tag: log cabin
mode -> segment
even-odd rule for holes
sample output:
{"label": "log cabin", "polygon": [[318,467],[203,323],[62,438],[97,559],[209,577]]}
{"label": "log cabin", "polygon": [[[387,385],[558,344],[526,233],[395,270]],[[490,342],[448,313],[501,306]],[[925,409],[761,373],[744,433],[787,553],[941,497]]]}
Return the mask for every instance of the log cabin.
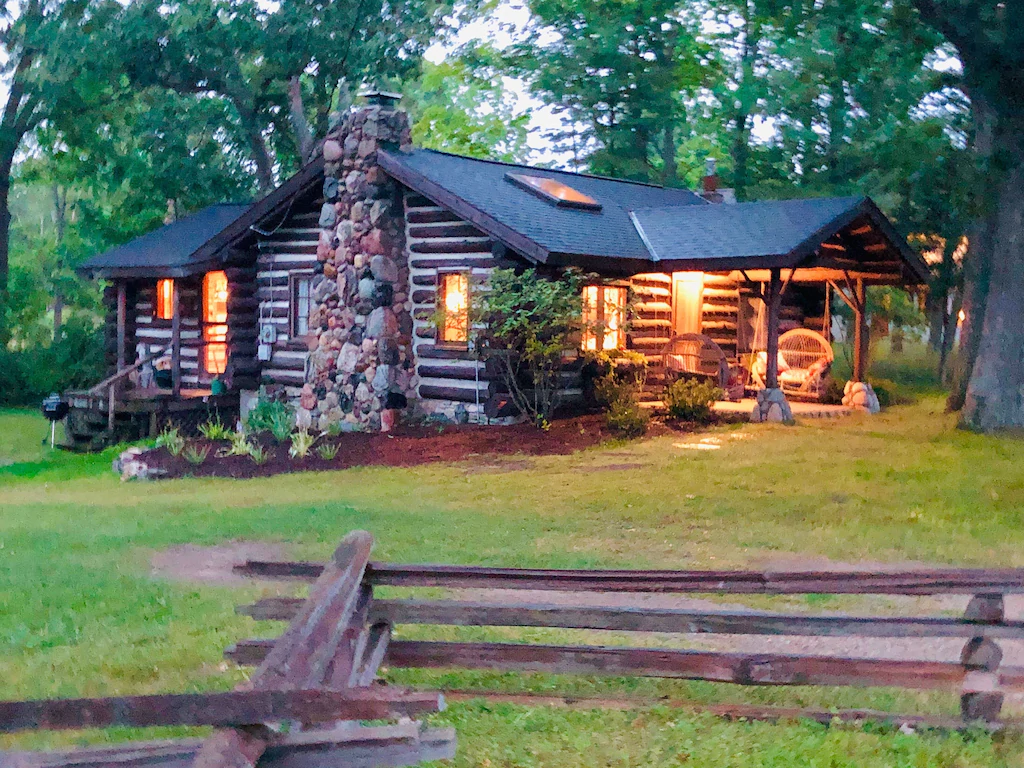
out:
{"label": "log cabin", "polygon": [[[854,380],[864,381],[867,348],[865,290],[868,285],[916,285],[928,279],[926,265],[869,197],[726,203],[712,169],[701,193],[637,182],[472,158],[411,146],[408,118],[391,94],[377,93],[339,118],[310,163],[257,203],[214,205],[83,263],[81,274],[106,281],[107,343],[111,376],[88,392],[71,394],[73,432],[81,443],[151,433],[164,421],[221,409],[233,414],[245,409],[261,387],[289,398],[297,408],[299,427],[374,430],[389,428],[396,415],[479,421],[497,414],[503,393],[473,344],[468,309],[496,267],[534,268],[546,275],[574,266],[596,276],[584,292],[584,309],[599,330],[584,332],[580,351],[633,349],[648,357],[656,381],[666,343],[686,333],[708,336],[734,364],[763,347],[765,388],[778,389],[778,342],[786,328],[807,327],[828,337],[830,292],[849,304],[856,319]],[[626,297],[633,296],[633,320],[625,323]]]}

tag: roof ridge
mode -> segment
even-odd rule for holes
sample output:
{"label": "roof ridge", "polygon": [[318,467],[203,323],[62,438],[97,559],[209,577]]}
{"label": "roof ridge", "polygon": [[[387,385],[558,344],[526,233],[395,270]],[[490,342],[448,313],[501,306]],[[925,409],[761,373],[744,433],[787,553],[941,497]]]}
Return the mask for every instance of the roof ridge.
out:
{"label": "roof ridge", "polygon": [[[773,199],[748,201],[726,204],[718,204],[710,206],[713,209],[735,210],[740,208],[775,204],[794,204],[808,202],[820,202],[824,201],[847,202],[851,206],[872,200],[868,195],[852,195],[848,196],[823,196],[803,198]],[[709,206],[702,206],[689,205],[685,206],[669,205],[658,205],[654,206],[643,206],[631,209],[637,212],[654,211],[681,208],[705,209]]]}
{"label": "roof ridge", "polygon": [[[515,163],[488,158],[484,158],[462,155],[452,152],[422,147],[414,147],[413,151],[423,151],[453,157],[460,159],[480,162],[512,168],[517,168],[535,171],[543,171],[562,174],[570,176],[609,181],[625,184],[663,190],[673,192],[677,191],[696,195],[694,191],[681,187],[669,187],[653,183],[619,178],[597,174],[577,172],[556,168],[548,168],[520,163]],[[398,155],[405,154],[399,151]]]}

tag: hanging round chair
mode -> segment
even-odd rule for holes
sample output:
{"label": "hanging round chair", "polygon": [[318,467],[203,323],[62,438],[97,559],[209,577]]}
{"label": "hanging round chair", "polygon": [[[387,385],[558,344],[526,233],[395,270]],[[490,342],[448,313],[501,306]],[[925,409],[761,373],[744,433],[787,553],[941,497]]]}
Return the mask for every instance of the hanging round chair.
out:
{"label": "hanging round chair", "polygon": [[812,330],[799,328],[783,333],[779,338],[779,382],[784,392],[788,395],[813,399],[819,399],[824,395],[827,379],[834,357],[832,347],[824,336]]}

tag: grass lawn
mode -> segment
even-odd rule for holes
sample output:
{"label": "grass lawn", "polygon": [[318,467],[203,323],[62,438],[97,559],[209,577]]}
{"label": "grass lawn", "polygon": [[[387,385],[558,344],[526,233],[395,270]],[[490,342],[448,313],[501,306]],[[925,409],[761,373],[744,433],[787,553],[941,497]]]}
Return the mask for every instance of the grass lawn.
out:
{"label": "grass lawn", "polygon": [[[761,565],[788,557],[1024,567],[1024,442],[956,432],[939,395],[922,391],[916,404],[894,408],[879,416],[781,426],[736,426],[714,430],[721,449],[701,452],[677,446],[702,436],[678,436],[601,447],[578,454],[517,460],[510,471],[483,471],[471,464],[395,469],[371,468],[243,481],[187,479],[147,484],[121,484],[109,469],[113,452],[93,456],[51,455],[39,445],[46,423],[31,412],[0,411],[0,697],[11,698],[230,688],[244,674],[222,662],[220,652],[235,639],[276,630],[233,614],[233,606],[257,591],[159,580],[150,576],[150,555],[171,545],[244,539],[285,543],[294,556],[323,558],[347,530],[365,527],[377,536],[376,558],[393,560],[565,567],[723,567]],[[577,711],[477,702],[455,703],[436,719],[459,727],[459,766],[1010,766],[1024,760],[1024,741],[1008,737],[894,733],[885,729],[725,722],[672,707],[623,711]],[[648,695],[691,700],[886,707],[909,711],[955,711],[953,696],[904,694],[881,690],[750,689],[685,682],[579,679],[475,673],[393,672],[392,679],[467,688]],[[37,745],[141,735],[110,732],[6,737],[0,744]],[[558,640],[580,636],[569,632],[534,630],[530,637]],[[846,608],[847,602],[799,599],[791,604]],[[459,636],[502,636],[500,631],[465,630]]]}

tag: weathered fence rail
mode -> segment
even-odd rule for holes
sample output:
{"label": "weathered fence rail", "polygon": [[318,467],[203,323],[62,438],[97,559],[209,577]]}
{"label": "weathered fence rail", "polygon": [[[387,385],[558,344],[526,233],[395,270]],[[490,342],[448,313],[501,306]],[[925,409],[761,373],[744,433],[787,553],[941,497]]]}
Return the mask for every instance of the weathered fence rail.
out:
{"label": "weathered fence rail", "polygon": [[[796,685],[894,687],[912,690],[944,690],[961,694],[961,724],[980,721],[997,726],[1005,692],[1024,689],[1024,667],[1003,666],[999,640],[1024,638],[1024,622],[1006,621],[1002,595],[1024,592],[1024,569],[947,569],[902,571],[806,572],[666,570],[662,571],[523,569],[444,565],[407,565],[369,561],[364,572],[364,586],[372,592],[365,617],[373,626],[425,625],[535,627],[669,634],[768,635],[873,638],[962,638],[965,642],[959,661],[945,661],[725,652],[641,647],[545,645],[530,643],[392,640],[385,649],[384,664],[397,668],[455,668],[593,675],[636,676],[704,680],[749,685]],[[744,610],[706,610],[574,604],[564,599],[545,603],[544,592],[652,593],[768,595],[822,594],[920,596],[954,594],[973,596],[963,617],[818,615]],[[488,590],[488,597],[506,590],[507,599],[463,600],[382,599],[371,596],[376,586]],[[252,578],[307,581],[316,580],[324,567],[321,563],[250,561],[235,570]],[[259,620],[290,620],[303,603],[296,598],[267,598],[237,609]],[[238,664],[261,664],[273,640],[240,640],[225,653]],[[523,602],[523,591],[539,593],[535,602]],[[951,720],[939,718],[933,721],[946,727]],[[823,713],[808,713],[819,720]]]}

